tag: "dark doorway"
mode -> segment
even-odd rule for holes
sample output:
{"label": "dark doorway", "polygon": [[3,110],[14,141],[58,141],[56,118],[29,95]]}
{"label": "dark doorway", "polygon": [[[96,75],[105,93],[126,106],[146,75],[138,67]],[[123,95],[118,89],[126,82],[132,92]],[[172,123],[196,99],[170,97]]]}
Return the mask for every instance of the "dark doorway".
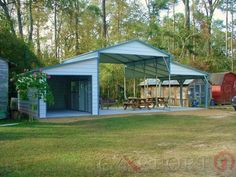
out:
{"label": "dark doorway", "polygon": [[54,98],[54,104],[52,105],[48,105],[47,110],[50,111],[57,111],[68,110],[84,112],[92,113],[92,81],[91,76],[52,76],[52,78],[48,80],[49,85],[52,91]]}

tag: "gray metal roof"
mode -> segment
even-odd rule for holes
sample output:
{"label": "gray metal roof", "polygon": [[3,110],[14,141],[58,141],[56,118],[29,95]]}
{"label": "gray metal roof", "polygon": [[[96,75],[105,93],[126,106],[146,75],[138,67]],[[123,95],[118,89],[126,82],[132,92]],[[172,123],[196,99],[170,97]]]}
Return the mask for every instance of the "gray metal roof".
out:
{"label": "gray metal roof", "polygon": [[0,56],[0,60],[4,61],[11,65],[12,66],[16,66],[16,64],[12,62],[5,58],[1,57]]}
{"label": "gray metal roof", "polygon": [[126,42],[93,51],[64,60],[62,64],[56,65],[49,67],[43,69],[46,69],[56,67],[62,67],[60,66],[86,61],[84,60],[97,59],[99,63],[106,63],[123,64],[127,67],[125,68],[126,72],[125,73],[127,78],[156,78],[156,76],[161,80],[167,80],[169,77],[169,72],[172,79],[176,80],[185,79],[194,79],[207,77],[208,73],[196,69],[176,62],[172,62],[172,55],[164,51],[154,47],[142,41],[138,40],[132,40]]}
{"label": "gray metal roof", "polygon": [[[171,79],[178,80],[194,79],[198,79],[203,78],[208,76],[208,73],[199,70],[173,61],[170,61],[170,71]],[[146,78],[156,78],[156,73],[155,68],[157,68],[158,71],[157,76],[160,80],[168,80],[168,74],[167,76],[165,72],[164,74],[163,68],[165,65],[163,61],[161,64],[161,59],[156,67],[154,68],[150,70],[150,72],[145,72]],[[126,73],[129,79],[135,76],[138,78],[144,78],[144,71],[142,71],[142,68],[138,68],[140,69],[139,71],[141,72],[136,72],[128,68]]]}
{"label": "gray metal roof", "polygon": [[[68,64],[71,64],[91,59],[97,59],[99,63],[103,63],[124,64],[126,68],[132,71],[131,77],[140,77],[140,75],[148,75],[152,76],[154,72],[163,77],[168,77],[169,73],[168,69],[170,64],[169,65],[172,55],[164,51],[154,47],[142,41],[138,40],[131,40],[126,42],[93,51],[77,56],[64,60],[62,64],[55,66],[56,67]],[[129,72],[127,72],[126,76],[129,77]]]}
{"label": "gray metal roof", "polygon": [[[160,82],[159,78],[158,80],[154,79],[146,79],[146,80],[140,83],[139,86],[149,85],[150,86],[155,86],[157,84],[158,86]],[[176,80],[170,80],[170,82],[168,80],[166,80],[161,83],[162,86],[166,86],[170,84],[169,83],[171,84],[169,85],[179,85],[179,82]],[[193,83],[193,79],[189,79],[185,80],[185,81],[183,85],[189,85],[192,81]]]}
{"label": "gray metal roof", "polygon": [[137,40],[132,40],[117,44],[109,47],[103,48],[83,54],[64,60],[63,63],[72,63],[72,62],[84,60],[94,58],[98,58],[99,56],[100,61],[98,62],[103,63],[111,63],[126,64],[132,62],[136,62],[142,60],[149,59],[150,57],[154,58],[155,57],[164,57],[168,58],[172,55],[164,51],[154,47],[148,44],[143,41],[139,40],[135,39]]}

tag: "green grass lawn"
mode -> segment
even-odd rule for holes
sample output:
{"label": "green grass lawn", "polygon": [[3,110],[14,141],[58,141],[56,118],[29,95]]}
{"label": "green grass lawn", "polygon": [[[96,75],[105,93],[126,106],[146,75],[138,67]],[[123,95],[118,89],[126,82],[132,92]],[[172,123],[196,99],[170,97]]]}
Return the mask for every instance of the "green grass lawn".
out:
{"label": "green grass lawn", "polygon": [[[32,123],[22,122],[19,125],[10,127],[0,127],[0,176],[7,176],[11,177],[18,176],[26,177],[30,176],[34,177],[87,176],[175,176],[217,176],[220,172],[214,168],[214,156],[219,152],[223,150],[230,151],[236,158],[236,117],[231,116],[217,119],[204,117],[190,116],[176,116],[175,115],[147,115],[120,117],[92,120],[79,120],[71,123],[41,122],[36,121]],[[236,176],[234,170],[231,175]]]}

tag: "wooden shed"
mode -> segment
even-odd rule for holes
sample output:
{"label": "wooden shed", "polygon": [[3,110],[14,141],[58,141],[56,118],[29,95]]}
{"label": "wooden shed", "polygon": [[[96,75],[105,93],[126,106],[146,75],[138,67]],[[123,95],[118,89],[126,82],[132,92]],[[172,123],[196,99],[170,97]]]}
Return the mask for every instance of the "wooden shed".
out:
{"label": "wooden shed", "polygon": [[[154,97],[152,98],[156,97],[156,93],[157,93],[157,97],[168,97],[169,93],[169,81],[165,81],[161,82],[158,80],[157,79],[158,84],[157,82],[158,87],[156,87],[156,79],[148,79],[138,85],[140,86],[140,92],[141,98]],[[171,105],[175,106],[179,106],[181,105],[180,100],[180,85],[177,80],[171,80],[170,83],[171,89],[170,87],[171,93]],[[187,79],[183,84],[183,106],[189,106],[189,98],[188,93],[189,89],[188,88],[189,84],[194,80],[192,79]]]}
{"label": "wooden shed", "polygon": [[216,104],[230,104],[233,97],[234,96],[236,96],[236,74],[231,72],[224,72],[222,73],[212,73],[210,76],[210,81],[212,85],[212,98]]}
{"label": "wooden shed", "polygon": [[[163,97],[167,98],[169,95],[169,87],[170,89],[170,93],[171,97],[170,98],[170,102],[172,106],[181,106],[180,93],[180,85],[178,81],[176,80],[171,80],[170,83],[170,88],[169,86],[169,82],[168,80],[161,82],[159,81],[161,80],[151,79],[147,79],[139,84],[140,88],[140,92],[141,98],[152,98],[156,97],[156,93],[157,93],[157,97]],[[203,106],[205,103],[205,94],[206,96],[205,89],[205,82],[201,79],[188,79],[184,81],[182,90],[183,94],[182,93],[183,101],[183,106],[188,107],[188,106],[192,106],[192,101],[197,100],[199,106]],[[208,92],[210,92],[210,88],[208,88]],[[158,85],[158,87],[155,86]],[[157,85],[156,83],[157,80]]]}
{"label": "wooden shed", "polygon": [[[189,99],[190,104],[191,102],[192,104],[195,99],[198,102],[199,106],[203,106],[205,103],[206,97],[206,93],[205,82],[201,79],[194,79],[189,85],[188,87]],[[208,99],[208,105],[212,94],[208,94],[207,101]],[[207,91],[209,93],[211,92],[211,86],[209,86]]]}
{"label": "wooden shed", "polygon": [[8,81],[9,67],[8,63],[5,59],[1,58],[0,59],[0,119],[6,118],[7,117],[8,109]]}

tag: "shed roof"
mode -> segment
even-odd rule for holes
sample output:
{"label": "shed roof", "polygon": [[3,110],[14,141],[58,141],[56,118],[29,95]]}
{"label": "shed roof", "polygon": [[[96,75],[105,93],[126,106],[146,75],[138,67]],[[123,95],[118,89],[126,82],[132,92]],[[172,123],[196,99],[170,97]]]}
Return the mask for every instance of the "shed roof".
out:
{"label": "shed roof", "polygon": [[10,65],[11,66],[15,65],[13,66],[17,65],[16,64],[12,62],[5,58],[1,57],[0,56],[0,60],[4,61]]}
{"label": "shed roof", "polygon": [[[159,79],[146,79],[146,80],[140,83],[139,86],[149,85],[150,86],[156,86],[156,84],[159,85],[160,81]],[[179,83],[177,80],[170,80],[170,82],[168,80],[166,80],[162,82],[161,85],[165,86],[169,85],[169,82],[170,84],[171,85],[177,85],[178,87]],[[193,83],[193,79],[188,79],[184,81],[183,85],[189,85],[192,81]]]}
{"label": "shed roof", "polygon": [[8,63],[9,61],[5,59],[0,57],[0,60],[5,62]]}
{"label": "shed roof", "polygon": [[211,73],[209,79],[211,83],[211,84],[216,85],[221,85],[223,83],[225,75],[230,73],[235,75],[236,77],[236,74],[232,72],[222,72],[218,73]]}

